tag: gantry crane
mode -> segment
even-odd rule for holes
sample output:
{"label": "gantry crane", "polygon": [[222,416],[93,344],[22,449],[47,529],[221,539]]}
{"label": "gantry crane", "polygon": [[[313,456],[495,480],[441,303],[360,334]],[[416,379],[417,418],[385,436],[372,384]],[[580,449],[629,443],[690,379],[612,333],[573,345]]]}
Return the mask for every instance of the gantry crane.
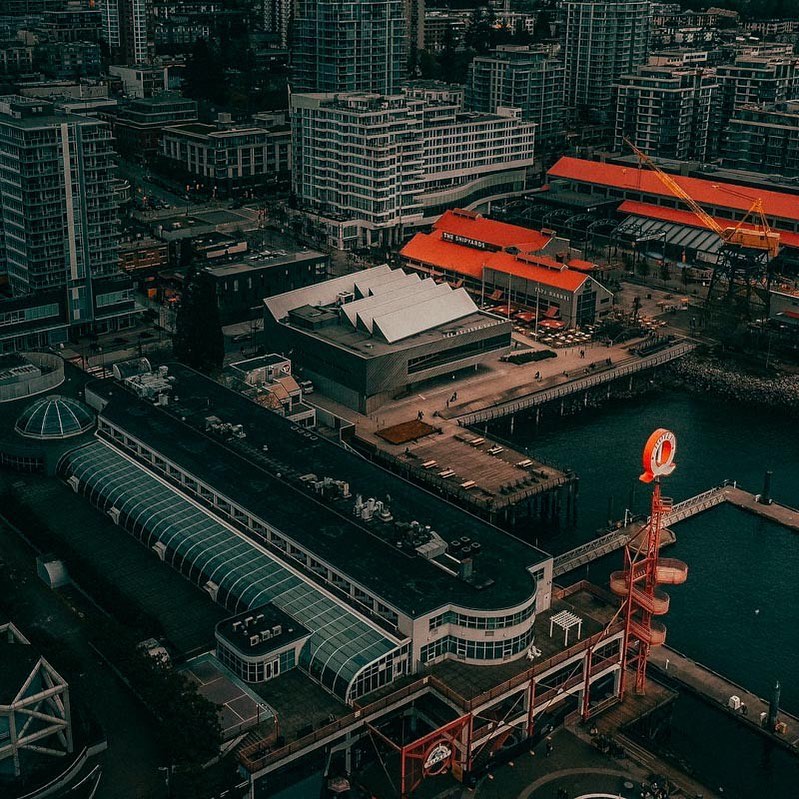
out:
{"label": "gantry crane", "polygon": [[629,140],[625,140],[642,164],[652,169],[669,191],[685,203],[706,228],[716,233],[722,242],[707,297],[706,310],[709,321],[712,317],[727,316],[731,313],[740,318],[768,316],[770,272],[769,264],[780,252],[780,234],[772,230],[766,218],[761,198],[754,198],[722,184],[713,184],[719,190],[751,201],[751,206],[735,227],[723,227],[671,176],[658,167],[651,158]]}

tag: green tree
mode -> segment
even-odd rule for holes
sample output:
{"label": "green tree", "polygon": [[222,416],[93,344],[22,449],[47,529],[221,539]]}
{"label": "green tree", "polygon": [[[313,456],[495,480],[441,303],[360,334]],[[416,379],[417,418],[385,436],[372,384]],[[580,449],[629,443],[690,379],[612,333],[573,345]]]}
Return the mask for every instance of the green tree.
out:
{"label": "green tree", "polygon": [[176,320],[176,329],[173,347],[175,357],[187,365],[200,371],[208,372],[221,368],[224,358],[224,342],[214,286],[205,274],[191,266],[186,276],[182,297]]}
{"label": "green tree", "polygon": [[466,48],[480,54],[486,54],[492,49],[496,36],[496,16],[492,8],[486,7],[477,7],[471,14],[464,33],[464,44]]}
{"label": "green tree", "polygon": [[196,100],[207,100],[213,103],[223,103],[226,96],[226,87],[223,67],[216,48],[203,38],[198,38],[195,42],[186,63],[183,86],[183,95]]}

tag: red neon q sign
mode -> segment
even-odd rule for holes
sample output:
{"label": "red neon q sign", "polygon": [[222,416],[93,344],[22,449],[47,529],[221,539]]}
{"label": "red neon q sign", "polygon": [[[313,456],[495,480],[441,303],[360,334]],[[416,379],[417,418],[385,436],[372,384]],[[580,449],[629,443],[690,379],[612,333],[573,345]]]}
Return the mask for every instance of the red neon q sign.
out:
{"label": "red neon q sign", "polygon": [[644,472],[639,479],[644,482],[649,483],[659,478],[670,475],[675,469],[674,459],[676,452],[676,438],[671,431],[661,428],[653,432],[647,441],[643,453],[643,464]]}

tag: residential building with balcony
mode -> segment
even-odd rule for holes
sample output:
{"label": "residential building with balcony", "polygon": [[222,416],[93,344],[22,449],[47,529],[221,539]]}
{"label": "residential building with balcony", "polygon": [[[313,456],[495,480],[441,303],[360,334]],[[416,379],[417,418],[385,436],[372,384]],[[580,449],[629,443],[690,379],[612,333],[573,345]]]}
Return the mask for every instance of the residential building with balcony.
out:
{"label": "residential building with balcony", "polygon": [[628,74],[647,61],[652,13],[650,0],[607,0],[596,2],[585,0],[567,0],[564,4],[563,48],[566,82],[566,102],[570,108],[595,112],[600,114],[610,112],[613,84],[624,74]]}
{"label": "residential building with balcony", "polygon": [[45,100],[15,96],[0,97],[0,231],[0,274],[6,274],[10,296],[0,300],[0,347],[2,351],[51,345],[66,339],[70,328],[110,330],[130,325],[134,309],[130,281],[118,273],[119,228],[118,208],[114,195],[115,156],[110,127],[97,119],[58,112]]}
{"label": "residential building with balcony", "polygon": [[525,189],[534,159],[535,124],[523,121],[519,109],[500,109],[495,115],[461,111],[458,105],[408,95],[346,94],[293,94],[291,100],[293,163],[293,190],[301,209],[332,246],[345,249],[367,246],[388,246],[402,240],[408,233],[453,205],[463,205],[481,198],[512,195]]}
{"label": "residential building with balcony", "polygon": [[470,66],[467,84],[467,107],[475,111],[495,114],[500,107],[520,108],[524,121],[537,123],[536,138],[539,151],[562,148],[565,131],[565,108],[564,101],[565,67],[556,48],[544,46],[507,46],[499,46],[489,55],[475,57]]}
{"label": "residential building with balcony", "polygon": [[756,171],[779,175],[786,178],[799,178],[799,101],[790,101],[785,103],[741,106],[735,109],[727,127],[721,156],[723,165],[728,168]]}
{"label": "residential building with balcony", "polygon": [[714,132],[717,122],[720,95],[715,70],[653,66],[643,66],[636,73],[622,76],[615,86],[615,149],[626,150],[625,139],[628,139],[648,155],[683,160],[709,161],[713,154]]}
{"label": "residential building with balcony", "polygon": [[342,92],[365,91],[389,94],[395,91],[406,71],[407,49],[407,34],[405,0],[298,0],[295,7],[291,88],[296,92]]}

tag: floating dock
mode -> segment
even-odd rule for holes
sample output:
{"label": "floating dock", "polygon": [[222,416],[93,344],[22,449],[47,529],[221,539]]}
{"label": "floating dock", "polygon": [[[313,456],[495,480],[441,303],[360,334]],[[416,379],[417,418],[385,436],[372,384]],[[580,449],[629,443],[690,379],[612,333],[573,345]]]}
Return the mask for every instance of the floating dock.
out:
{"label": "floating dock", "polygon": [[[769,712],[769,703],[746,689],[708,668],[696,662],[674,649],[665,645],[651,649],[650,665],[670,680],[709,700],[752,728],[795,754],[799,754],[799,718],[780,710],[777,719],[778,725],[784,725],[784,732],[778,734],[762,726],[760,722],[761,714]],[[737,696],[747,709],[746,714],[730,708],[728,703],[731,696]]]}

